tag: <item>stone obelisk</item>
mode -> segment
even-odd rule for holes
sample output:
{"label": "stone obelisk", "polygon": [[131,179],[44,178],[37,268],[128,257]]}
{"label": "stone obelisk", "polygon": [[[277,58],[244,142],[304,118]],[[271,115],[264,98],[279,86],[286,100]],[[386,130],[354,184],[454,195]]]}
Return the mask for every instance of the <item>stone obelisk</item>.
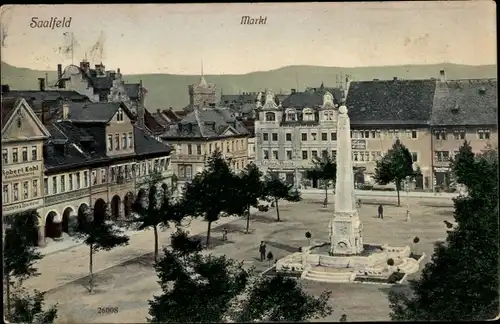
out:
{"label": "stone obelisk", "polygon": [[336,158],[337,168],[335,193],[334,202],[335,209],[333,218],[330,224],[331,241],[330,254],[335,255],[355,255],[360,253],[363,249],[363,240],[362,227],[356,207],[356,201],[354,187],[354,179],[352,157],[352,151],[350,133],[350,120],[347,113],[347,107],[343,104],[339,109],[337,129],[337,154]]}

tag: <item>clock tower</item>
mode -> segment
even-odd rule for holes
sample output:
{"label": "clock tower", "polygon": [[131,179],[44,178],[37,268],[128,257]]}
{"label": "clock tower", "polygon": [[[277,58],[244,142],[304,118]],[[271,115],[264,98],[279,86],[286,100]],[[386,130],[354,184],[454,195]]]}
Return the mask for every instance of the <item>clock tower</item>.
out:
{"label": "clock tower", "polygon": [[330,229],[330,254],[335,256],[350,255],[356,255],[362,252],[363,248],[363,229],[356,206],[356,201],[354,187],[354,181],[350,132],[350,121],[347,112],[347,107],[343,105],[339,108],[337,132],[337,153],[336,157],[337,169],[334,205],[335,209],[333,218],[329,225]]}

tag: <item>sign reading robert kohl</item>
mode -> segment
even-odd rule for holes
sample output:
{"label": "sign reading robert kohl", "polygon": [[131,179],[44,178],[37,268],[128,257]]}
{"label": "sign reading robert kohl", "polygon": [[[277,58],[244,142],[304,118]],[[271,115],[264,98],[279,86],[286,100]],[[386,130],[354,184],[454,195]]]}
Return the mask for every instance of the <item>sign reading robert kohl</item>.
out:
{"label": "sign reading robert kohl", "polygon": [[45,19],[37,17],[32,17],[31,20],[30,27],[33,28],[47,28],[51,29],[60,28],[68,28],[72,25],[71,24],[72,17],[64,17],[60,18],[56,17],[50,17],[50,19]]}
{"label": "sign reading robert kohl", "polygon": [[41,169],[39,165],[31,165],[29,166],[20,167],[8,168],[2,168],[2,176],[3,180],[10,180],[23,178],[28,177],[39,176],[41,171]]}
{"label": "sign reading robert kohl", "polygon": [[365,150],[366,148],[366,140],[352,140],[351,143],[352,149],[357,150]]}

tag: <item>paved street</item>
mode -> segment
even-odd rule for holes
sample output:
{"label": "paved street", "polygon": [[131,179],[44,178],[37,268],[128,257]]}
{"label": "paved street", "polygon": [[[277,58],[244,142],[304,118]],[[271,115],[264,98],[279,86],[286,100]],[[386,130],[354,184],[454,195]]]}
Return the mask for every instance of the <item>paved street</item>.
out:
{"label": "paved street", "polygon": [[[86,275],[88,270],[88,252],[86,246],[49,255],[40,262],[41,276],[30,281],[31,287],[49,291],[46,298],[48,304],[59,303],[60,322],[144,322],[148,311],[147,300],[160,292],[153,266],[153,240],[151,231],[132,236],[132,245],[107,252],[99,252],[96,256],[96,271],[103,270],[95,276],[96,288],[94,294],[89,294],[86,288],[88,278],[71,281]],[[213,232],[213,247],[210,252],[218,255],[223,254],[245,263],[248,267],[255,266],[257,273],[267,268],[267,262],[261,263],[258,259],[258,245],[261,240],[266,240],[270,251],[279,259],[308,243],[303,233],[310,231],[315,239],[325,240],[328,236],[327,224],[332,214],[332,207],[322,208],[323,195],[309,196],[301,203],[287,203],[280,206],[282,222],[277,223],[275,209],[254,215],[251,222],[251,234],[244,234],[245,219],[227,219],[228,242],[220,242],[221,228],[215,228]],[[370,243],[389,243],[393,245],[410,245],[414,236],[419,236],[421,240],[415,248],[420,252],[432,253],[433,245],[436,240],[443,240],[446,234],[443,219],[451,220],[453,211],[450,199],[408,199],[412,213],[411,223],[405,222],[406,207],[395,207],[393,198],[365,198],[360,213],[365,228],[365,242]],[[319,294],[322,289],[330,289],[333,293],[332,304],[336,312],[324,321],[337,321],[341,313],[346,313],[350,321],[388,320],[387,289],[372,285],[319,284],[306,281],[302,283],[310,293]],[[194,221],[191,225],[191,233],[205,235],[206,223]],[[119,307],[118,314],[102,315],[97,313],[97,308],[106,306]],[[385,205],[385,220],[375,218],[379,202]],[[165,231],[160,238],[161,244],[169,244],[169,234]]]}

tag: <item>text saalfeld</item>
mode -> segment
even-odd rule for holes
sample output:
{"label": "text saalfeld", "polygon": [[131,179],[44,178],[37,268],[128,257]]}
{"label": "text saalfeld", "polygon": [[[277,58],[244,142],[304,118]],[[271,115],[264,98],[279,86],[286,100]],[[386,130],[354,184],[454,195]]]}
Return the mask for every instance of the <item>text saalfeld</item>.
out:
{"label": "text saalfeld", "polygon": [[49,19],[42,19],[38,17],[32,17],[31,20],[30,27],[33,28],[46,28],[50,29],[61,28],[68,28],[72,25],[71,24],[72,17],[64,17],[60,18],[56,17],[52,17]]}

